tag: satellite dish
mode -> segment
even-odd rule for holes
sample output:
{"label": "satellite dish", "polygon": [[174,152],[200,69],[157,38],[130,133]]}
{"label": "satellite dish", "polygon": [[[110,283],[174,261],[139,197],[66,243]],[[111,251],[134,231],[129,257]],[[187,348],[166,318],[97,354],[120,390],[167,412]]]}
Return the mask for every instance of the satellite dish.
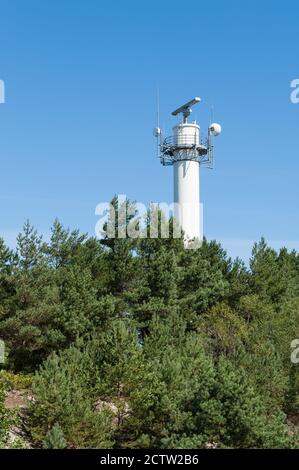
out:
{"label": "satellite dish", "polygon": [[157,137],[161,135],[161,129],[159,127],[155,127],[157,128],[154,128],[153,133],[154,137]]}
{"label": "satellite dish", "polygon": [[212,135],[215,136],[215,137],[220,135],[222,130],[221,125],[217,123],[214,123],[210,125],[209,130]]}

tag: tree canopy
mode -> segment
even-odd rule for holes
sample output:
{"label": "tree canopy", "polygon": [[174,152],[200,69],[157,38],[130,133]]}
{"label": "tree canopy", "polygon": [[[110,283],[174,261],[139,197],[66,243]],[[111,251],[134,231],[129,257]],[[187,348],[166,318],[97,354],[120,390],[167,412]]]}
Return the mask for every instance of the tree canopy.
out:
{"label": "tree canopy", "polygon": [[[299,368],[291,362],[291,342],[299,336],[299,254],[283,248],[278,252],[269,247],[264,239],[254,245],[249,267],[238,259],[232,261],[216,241],[205,241],[198,250],[185,250],[181,239],[148,238],[99,240],[66,228],[55,219],[49,241],[45,242],[28,221],[18,237],[16,250],[11,250],[0,239],[0,337],[5,343],[7,360],[1,368],[14,374],[33,374],[32,397],[25,425],[34,445],[49,448],[81,447],[86,448],[187,448],[210,447],[241,448],[298,447],[298,437],[287,424],[299,414]],[[5,393],[0,373],[0,445],[4,445],[8,430],[9,417],[4,407]]]}

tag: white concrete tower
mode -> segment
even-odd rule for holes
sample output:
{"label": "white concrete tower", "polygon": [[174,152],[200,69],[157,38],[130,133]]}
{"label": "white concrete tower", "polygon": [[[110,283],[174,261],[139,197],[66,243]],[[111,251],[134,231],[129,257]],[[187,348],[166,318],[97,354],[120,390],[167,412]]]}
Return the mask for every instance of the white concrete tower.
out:
{"label": "white concrete tower", "polygon": [[185,235],[187,245],[189,240],[197,238],[200,242],[203,237],[200,210],[200,190],[199,167],[199,162],[195,160],[191,159],[193,150],[190,145],[199,145],[200,139],[200,129],[198,125],[194,123],[181,123],[173,128],[174,140],[178,149],[174,151],[175,156],[175,160],[173,164],[174,202],[174,215]]}
{"label": "white concrete tower", "polygon": [[163,165],[173,165],[174,199],[174,215],[181,228],[184,233],[184,240],[186,248],[193,248],[199,246],[203,238],[203,228],[200,199],[200,166],[204,165],[211,167],[213,166],[213,136],[219,135],[222,127],[218,124],[213,124],[209,127],[208,134],[208,138],[204,141],[202,140],[200,126],[195,122],[189,123],[188,118],[192,111],[190,107],[200,102],[200,98],[196,97],[173,112],[172,115],[176,116],[182,114],[182,122],[173,127],[173,136],[164,139],[161,131],[159,127],[155,129],[155,135],[160,139],[159,144],[159,157]]}

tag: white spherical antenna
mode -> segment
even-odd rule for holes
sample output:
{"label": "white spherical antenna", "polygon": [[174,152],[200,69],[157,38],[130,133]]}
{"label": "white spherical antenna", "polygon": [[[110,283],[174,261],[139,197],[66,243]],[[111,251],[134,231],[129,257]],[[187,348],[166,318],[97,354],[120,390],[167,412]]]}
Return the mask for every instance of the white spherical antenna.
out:
{"label": "white spherical antenna", "polygon": [[154,128],[153,133],[154,137],[157,137],[161,135],[161,129],[159,127],[155,127],[157,128]]}
{"label": "white spherical antenna", "polygon": [[214,123],[210,125],[209,129],[212,135],[215,136],[215,137],[220,135],[222,130],[221,125],[217,123]]}

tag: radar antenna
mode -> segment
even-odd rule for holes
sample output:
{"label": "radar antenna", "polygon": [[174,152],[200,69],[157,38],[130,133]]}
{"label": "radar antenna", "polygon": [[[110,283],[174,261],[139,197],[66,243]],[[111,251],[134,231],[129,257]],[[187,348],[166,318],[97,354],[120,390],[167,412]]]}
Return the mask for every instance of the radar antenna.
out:
{"label": "radar antenna", "polygon": [[201,98],[197,97],[195,97],[195,98],[183,105],[174,111],[172,113],[173,116],[175,116],[181,113],[182,113],[183,117],[183,122],[186,123],[188,118],[192,112],[192,111],[191,107],[195,105],[201,101]]}

